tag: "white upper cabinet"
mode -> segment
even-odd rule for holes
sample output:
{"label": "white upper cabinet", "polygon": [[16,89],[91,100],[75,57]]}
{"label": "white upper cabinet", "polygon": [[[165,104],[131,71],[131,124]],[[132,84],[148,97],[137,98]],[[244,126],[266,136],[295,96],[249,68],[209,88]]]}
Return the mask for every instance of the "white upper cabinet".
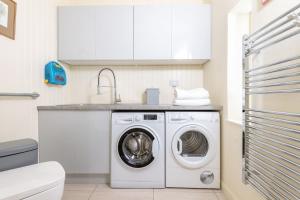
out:
{"label": "white upper cabinet", "polygon": [[95,40],[96,46],[96,60],[133,60],[133,6],[100,6],[96,8],[96,36]]}
{"label": "white upper cabinet", "polygon": [[105,61],[114,61],[133,60],[133,6],[67,6],[59,8],[59,25],[58,29],[59,51],[58,59],[71,64],[96,64]]}
{"label": "white upper cabinet", "polygon": [[205,62],[211,58],[211,6],[207,4],[197,4],[191,5],[181,4],[179,5],[152,5],[122,6],[67,6],[59,8],[58,21],[58,59],[72,65],[116,64],[133,64],[137,63],[152,64],[200,64]]}
{"label": "white upper cabinet", "polygon": [[194,60],[200,60],[198,61],[210,59],[211,55],[211,6],[207,4],[202,5],[179,5],[173,6],[172,16],[172,55],[173,59]]}
{"label": "white upper cabinet", "polygon": [[171,40],[172,10],[172,6],[162,6],[156,5],[152,6],[146,5],[141,6],[135,6],[134,9],[134,60],[168,60],[172,58],[171,48],[172,50]]}
{"label": "white upper cabinet", "polygon": [[87,60],[94,59],[95,55],[95,8],[86,6],[87,7],[77,7],[60,7],[58,11],[58,47],[58,54],[59,59],[64,60]]}

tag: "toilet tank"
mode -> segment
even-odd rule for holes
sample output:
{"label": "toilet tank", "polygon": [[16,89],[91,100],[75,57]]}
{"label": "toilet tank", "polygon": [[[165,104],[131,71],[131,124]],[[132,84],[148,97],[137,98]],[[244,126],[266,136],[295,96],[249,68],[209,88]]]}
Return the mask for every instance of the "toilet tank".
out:
{"label": "toilet tank", "polygon": [[4,171],[7,170],[26,166],[39,163],[38,162],[38,144],[35,140],[31,139],[21,139],[23,140],[18,140],[1,143],[0,144],[0,171]]}

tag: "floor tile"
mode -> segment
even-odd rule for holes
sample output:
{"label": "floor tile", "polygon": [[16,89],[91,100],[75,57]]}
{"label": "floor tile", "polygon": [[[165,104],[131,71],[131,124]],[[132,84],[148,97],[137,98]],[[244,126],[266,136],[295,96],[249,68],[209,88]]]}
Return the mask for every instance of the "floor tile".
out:
{"label": "floor tile", "polygon": [[218,200],[226,200],[221,190],[199,189],[180,189],[176,188],[158,189],[112,189],[109,185],[105,184],[94,185],[92,184],[66,184],[64,193],[63,200],[104,200],[102,199],[111,200],[170,200]]}
{"label": "floor tile", "polygon": [[218,192],[216,193],[218,200],[226,200],[225,196],[223,192]]}
{"label": "floor tile", "polygon": [[155,188],[154,193],[154,200],[170,200],[168,199],[175,200],[217,200],[217,198],[216,193],[213,192],[209,190],[209,191],[204,190],[192,189],[162,189],[156,190]]}
{"label": "floor tile", "polygon": [[98,191],[102,191],[111,190],[111,186],[110,188],[109,184],[98,184],[95,191],[97,192]]}
{"label": "floor tile", "polygon": [[117,192],[149,192],[149,191],[153,192],[153,189],[123,189],[119,188],[121,189],[116,188],[118,189],[113,189],[107,184],[99,184],[96,189],[95,192],[102,192],[106,191]]}
{"label": "floor tile", "polygon": [[89,196],[90,197],[92,192],[84,191],[65,191],[63,197],[63,199],[61,200],[89,200]]}
{"label": "floor tile", "polygon": [[95,190],[97,186],[98,185],[92,184],[65,184],[65,186],[64,190],[67,191],[86,191],[91,192]]}
{"label": "floor tile", "polygon": [[128,189],[130,190],[114,189],[110,189],[112,190],[95,191],[92,195],[90,199],[91,200],[104,200],[102,199],[109,200],[153,200],[153,190],[134,190]]}

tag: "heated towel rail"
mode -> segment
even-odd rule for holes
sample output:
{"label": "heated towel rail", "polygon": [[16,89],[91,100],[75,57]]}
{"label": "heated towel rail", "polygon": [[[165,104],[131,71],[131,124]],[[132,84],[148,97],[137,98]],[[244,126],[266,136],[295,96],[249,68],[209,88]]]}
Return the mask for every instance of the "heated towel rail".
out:
{"label": "heated towel rail", "polygon": [[32,93],[0,93],[0,97],[32,97],[30,98],[35,99],[39,97],[41,95],[38,93],[34,92]]}
{"label": "heated towel rail", "polygon": [[290,98],[297,98],[300,92],[300,50],[298,55],[291,56],[274,62],[258,66],[254,65],[253,58],[265,53],[264,50],[273,49],[275,45],[287,42],[292,39],[296,39],[298,43],[294,45],[300,46],[300,3],[257,31],[243,38],[243,78],[244,82],[243,129],[243,179],[244,183],[249,184],[253,187],[268,200],[300,200],[300,194],[300,103],[299,101],[289,107],[294,106],[296,112],[285,111],[286,105],[282,106],[278,109],[262,105],[258,106],[254,104],[255,98],[266,98],[270,101],[284,97],[281,95],[297,95]]}

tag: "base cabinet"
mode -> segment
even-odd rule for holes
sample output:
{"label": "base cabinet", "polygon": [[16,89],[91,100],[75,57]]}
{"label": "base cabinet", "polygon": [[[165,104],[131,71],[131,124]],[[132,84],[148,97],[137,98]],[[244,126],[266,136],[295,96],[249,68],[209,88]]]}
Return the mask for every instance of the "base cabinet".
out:
{"label": "base cabinet", "polygon": [[110,135],[110,121],[111,111],[39,111],[39,154],[40,162],[51,161],[57,161],[62,164],[65,169],[67,174],[108,174],[110,170],[109,164],[110,158],[109,159]]}

